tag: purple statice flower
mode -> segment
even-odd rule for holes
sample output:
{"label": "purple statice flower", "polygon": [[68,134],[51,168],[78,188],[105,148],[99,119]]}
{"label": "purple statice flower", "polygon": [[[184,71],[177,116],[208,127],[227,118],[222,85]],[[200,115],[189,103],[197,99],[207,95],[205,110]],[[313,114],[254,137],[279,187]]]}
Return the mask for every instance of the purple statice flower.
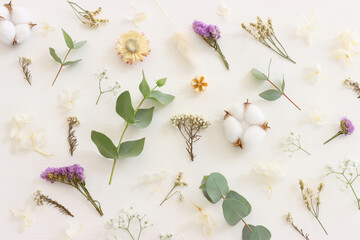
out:
{"label": "purple statice flower", "polygon": [[193,23],[193,29],[195,33],[202,36],[206,38],[209,38],[215,40],[221,38],[221,33],[219,27],[215,25],[208,25],[200,21],[196,20]]}
{"label": "purple statice flower", "polygon": [[347,135],[351,135],[354,132],[355,128],[353,124],[347,117],[343,117],[341,120],[340,124],[343,134]]}
{"label": "purple statice flower", "polygon": [[221,37],[221,33],[219,27],[215,25],[208,25],[208,31],[210,35],[212,38],[213,39],[220,39]]}
{"label": "purple statice flower", "polygon": [[80,181],[80,182],[84,182],[85,180],[84,172],[84,168],[82,167],[78,164],[74,164],[74,165],[64,167],[56,168],[52,168],[50,167],[46,169],[42,172],[40,176],[44,179],[52,183],[58,179],[65,179],[63,178],[76,179]]}

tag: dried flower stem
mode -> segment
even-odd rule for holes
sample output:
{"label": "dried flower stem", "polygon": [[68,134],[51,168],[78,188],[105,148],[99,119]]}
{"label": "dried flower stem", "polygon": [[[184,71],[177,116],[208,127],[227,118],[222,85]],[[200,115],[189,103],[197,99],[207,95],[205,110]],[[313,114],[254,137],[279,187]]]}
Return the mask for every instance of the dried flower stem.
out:
{"label": "dried flower stem", "polygon": [[77,4],[77,3],[67,0],[67,1],[71,7],[74,12],[76,16],[82,23],[91,27],[95,27],[99,25],[101,23],[105,23],[110,21],[107,19],[100,19],[96,18],[96,14],[97,16],[102,10],[102,8],[100,7],[95,11],[90,11],[86,10]]}
{"label": "dried flower stem", "polygon": [[219,54],[227,69],[229,69],[229,65],[225,57],[222,52],[220,47],[217,41],[218,40],[207,38],[202,36],[202,37],[207,44],[215,50],[213,51],[215,51]]}
{"label": "dried flower stem", "polygon": [[317,189],[317,194],[314,198],[314,194],[312,189],[308,188],[305,189],[305,186],[302,180],[300,178],[299,180],[299,184],[302,196],[305,204],[307,208],[310,212],[315,218],[318,222],[326,234],[328,235],[327,231],[326,230],[323,225],[319,219],[319,214],[320,198],[320,193],[323,189],[324,185],[323,183],[320,183]]}
{"label": "dried flower stem", "polygon": [[177,191],[173,192],[175,189],[176,188],[182,186],[187,186],[188,184],[184,182],[181,181],[183,176],[183,172],[179,172],[176,180],[173,187],[172,188],[160,204],[161,207],[163,203],[168,200],[176,194],[179,194],[179,200],[182,200],[183,198],[181,191]]}
{"label": "dried flower stem", "polygon": [[31,85],[31,81],[32,77],[31,73],[28,67],[31,63],[31,59],[24,57],[19,57],[19,63],[21,66],[22,70],[24,74],[24,78],[29,84],[30,85]]}
{"label": "dried flower stem", "polygon": [[64,58],[61,64],[56,76],[55,77],[54,81],[53,81],[52,85],[53,87],[61,71],[64,66],[64,62],[65,63],[68,56],[72,49],[70,47]]}
{"label": "dried flower stem", "polygon": [[75,135],[75,132],[74,127],[79,125],[80,123],[77,118],[78,117],[69,117],[67,121],[68,121],[68,135],[69,151],[72,157],[77,145],[77,139]]}
{"label": "dried flower stem", "polygon": [[48,203],[46,204],[52,206],[56,208],[62,213],[69,216],[74,217],[74,216],[69,210],[59,203],[57,201],[53,200],[47,196],[43,194],[42,194],[40,190],[38,190],[33,194],[34,196],[34,201],[35,201],[37,205],[41,206],[44,205],[44,202]]}
{"label": "dried flower stem", "polygon": [[97,105],[102,95],[102,94],[110,92],[115,92],[116,89],[120,88],[120,86],[118,82],[115,82],[115,85],[111,88],[107,90],[103,91],[101,85],[102,80],[104,79],[108,79],[107,75],[106,77],[107,70],[103,70],[103,71],[96,74],[97,78],[98,78],[98,82],[99,94],[97,99],[96,104]]}
{"label": "dried flower stem", "polygon": [[348,78],[344,80],[344,84],[347,86],[353,87],[352,88],[352,90],[357,93],[358,97],[357,95],[357,98],[360,99],[360,84],[357,82],[353,81],[349,78]]}
{"label": "dried flower stem", "polygon": [[291,214],[290,211],[287,215],[287,222],[289,222],[292,226],[304,239],[309,240],[310,240],[309,235],[308,233],[304,233],[304,231],[296,226],[293,222],[293,219]]}

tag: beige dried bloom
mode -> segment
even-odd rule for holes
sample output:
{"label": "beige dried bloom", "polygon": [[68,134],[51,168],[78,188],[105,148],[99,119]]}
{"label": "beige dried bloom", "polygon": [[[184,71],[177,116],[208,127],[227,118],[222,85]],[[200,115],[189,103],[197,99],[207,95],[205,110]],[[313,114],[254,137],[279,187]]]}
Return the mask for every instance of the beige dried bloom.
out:
{"label": "beige dried bloom", "polygon": [[208,86],[208,84],[204,77],[205,76],[196,76],[194,77],[196,78],[192,79],[191,84],[192,87],[196,92],[201,93],[201,92],[206,90]]}

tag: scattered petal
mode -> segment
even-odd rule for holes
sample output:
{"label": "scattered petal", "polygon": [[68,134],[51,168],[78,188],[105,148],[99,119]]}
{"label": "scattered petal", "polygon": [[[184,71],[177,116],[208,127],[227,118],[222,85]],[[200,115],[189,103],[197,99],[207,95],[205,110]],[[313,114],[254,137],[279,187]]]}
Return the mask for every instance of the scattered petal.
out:
{"label": "scattered petal", "polygon": [[142,25],[144,21],[148,19],[149,15],[148,13],[143,11],[141,12],[140,12],[134,7],[132,7],[134,11],[128,19],[134,23],[136,27],[138,27]]}
{"label": "scattered petal", "polygon": [[231,12],[230,9],[226,3],[220,3],[217,8],[217,14],[222,17],[226,20],[229,20],[231,16]]}
{"label": "scattered petal", "polygon": [[80,90],[76,89],[70,94],[68,90],[65,90],[61,91],[60,96],[60,106],[67,110],[72,110],[74,109],[76,105],[75,104],[78,99],[80,96]]}
{"label": "scattered petal", "polygon": [[318,109],[320,108],[315,108],[311,111],[310,116],[311,120],[314,124],[319,126],[324,124],[325,120],[325,115]]}
{"label": "scattered petal", "polygon": [[346,30],[345,30],[340,34],[339,38],[344,48],[345,49],[349,51],[353,48],[354,45],[360,45],[360,39],[357,33],[352,31]]}
{"label": "scattered petal", "polygon": [[353,58],[352,60],[352,55],[348,50],[344,49],[339,49],[334,52],[334,57],[338,60],[340,60],[351,66],[354,65]]}
{"label": "scattered petal", "polygon": [[320,80],[321,74],[321,67],[318,65],[311,65],[304,68],[304,76],[305,80],[309,82],[310,83],[315,83]]}
{"label": "scattered petal", "polygon": [[313,12],[308,20],[307,18],[303,16],[305,23],[303,26],[298,28],[297,33],[298,36],[302,36],[306,38],[309,45],[313,44],[312,43],[312,34],[317,31],[319,30],[318,19],[314,12]]}
{"label": "scattered petal", "polygon": [[55,27],[50,25],[51,24],[45,23],[47,22],[43,22],[41,23],[42,27],[42,32],[45,38],[47,37],[49,33],[54,31],[55,29]]}
{"label": "scattered petal", "polygon": [[28,209],[23,209],[13,210],[15,211],[10,210],[10,211],[15,217],[21,221],[21,231],[23,231],[28,227],[32,226],[33,222],[33,209],[26,208]]}
{"label": "scattered petal", "polygon": [[193,203],[197,209],[198,209],[199,213],[196,218],[196,223],[202,227],[203,233],[207,238],[211,238],[213,234],[213,228],[214,228],[216,224],[214,220],[211,215],[208,214],[205,210],[198,206]]}

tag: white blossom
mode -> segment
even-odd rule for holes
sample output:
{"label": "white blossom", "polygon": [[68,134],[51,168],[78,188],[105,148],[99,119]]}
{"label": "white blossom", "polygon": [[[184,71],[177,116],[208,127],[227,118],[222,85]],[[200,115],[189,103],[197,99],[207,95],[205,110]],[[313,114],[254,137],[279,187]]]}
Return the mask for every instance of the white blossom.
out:
{"label": "white blossom", "polygon": [[343,46],[343,48],[349,51],[356,45],[360,45],[360,39],[357,33],[352,31],[346,30],[345,30],[340,34],[339,38]]}
{"label": "white blossom", "polygon": [[222,17],[226,20],[229,20],[231,16],[231,12],[230,9],[226,3],[220,3],[217,8],[217,14]]}
{"label": "white blossom", "polygon": [[196,223],[202,227],[203,233],[207,238],[211,238],[213,234],[213,228],[214,228],[216,224],[214,220],[211,215],[208,214],[205,210],[198,206],[194,204],[195,206],[198,210],[199,211],[195,221],[196,221]]}
{"label": "white blossom", "polygon": [[139,11],[133,6],[132,5],[133,11],[133,13],[127,18],[134,23],[136,27],[138,27],[142,25],[144,21],[148,19],[149,15],[147,12],[143,11]]}
{"label": "white blossom", "polygon": [[313,12],[308,20],[304,15],[303,18],[305,23],[304,24],[304,25],[298,28],[297,33],[298,36],[302,36],[306,38],[309,45],[313,44],[312,43],[312,37],[313,33],[319,30],[318,19],[314,12]]}
{"label": "white blossom", "polygon": [[345,49],[342,48],[337,50],[334,53],[335,60],[336,59],[342,61],[347,64],[351,66],[354,65],[353,59],[352,56],[353,54],[349,51]]}
{"label": "white blossom", "polygon": [[310,83],[315,83],[320,80],[321,76],[321,69],[320,65],[309,65],[304,68],[304,76],[305,80],[309,82]]}
{"label": "white blossom", "polygon": [[325,120],[325,114],[321,112],[319,108],[315,107],[310,113],[310,117],[312,122],[316,125],[320,125],[319,126],[324,124]]}
{"label": "white blossom", "polygon": [[19,209],[12,211],[14,210],[10,210],[11,213],[19,220],[21,225],[20,226],[21,231],[23,231],[28,227],[32,226],[33,222],[33,209],[29,208],[25,208],[27,209]]}
{"label": "white blossom", "polygon": [[75,108],[76,104],[75,104],[78,99],[79,99],[80,95],[80,90],[76,89],[70,94],[68,90],[65,90],[61,91],[60,96],[60,106],[67,110],[72,110]]}
{"label": "white blossom", "polygon": [[42,22],[41,24],[42,28],[42,32],[45,38],[46,37],[47,37],[49,33],[55,30],[55,27],[50,25],[50,24],[46,22]]}

